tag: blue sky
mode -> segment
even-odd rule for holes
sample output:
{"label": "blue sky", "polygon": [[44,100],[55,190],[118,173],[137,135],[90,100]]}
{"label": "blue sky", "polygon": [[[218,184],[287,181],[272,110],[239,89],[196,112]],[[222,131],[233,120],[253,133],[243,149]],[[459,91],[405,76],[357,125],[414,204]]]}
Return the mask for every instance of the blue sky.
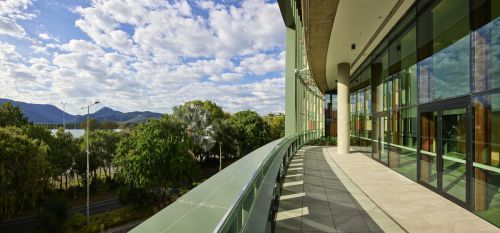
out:
{"label": "blue sky", "polygon": [[195,99],[208,99],[216,102],[230,112],[249,109],[262,113],[284,112],[284,25],[276,2],[252,0],[242,1],[224,1],[102,0],[89,1],[77,0],[2,0],[0,6],[0,98],[8,98],[25,102],[54,104],[60,107],[62,102],[67,102],[66,111],[75,114],[81,113],[80,107],[97,99],[105,106],[122,111],[147,110],[159,112],[170,112],[173,106]]}

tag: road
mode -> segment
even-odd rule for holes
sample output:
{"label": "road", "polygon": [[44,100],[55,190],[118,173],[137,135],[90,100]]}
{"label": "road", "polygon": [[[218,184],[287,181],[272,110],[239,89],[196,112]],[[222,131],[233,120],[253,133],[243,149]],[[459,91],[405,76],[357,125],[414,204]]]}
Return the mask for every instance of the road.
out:
{"label": "road", "polygon": [[[36,226],[38,220],[37,220],[36,216],[28,216],[30,217],[25,217],[14,219],[7,221],[3,222],[0,227],[0,232],[4,233],[15,233],[24,232],[28,231]],[[116,198],[109,200],[91,203],[90,208],[90,215],[91,215],[123,207],[123,205]],[[81,213],[86,215],[86,205],[82,206],[74,207],[70,210],[70,215],[77,213]]]}

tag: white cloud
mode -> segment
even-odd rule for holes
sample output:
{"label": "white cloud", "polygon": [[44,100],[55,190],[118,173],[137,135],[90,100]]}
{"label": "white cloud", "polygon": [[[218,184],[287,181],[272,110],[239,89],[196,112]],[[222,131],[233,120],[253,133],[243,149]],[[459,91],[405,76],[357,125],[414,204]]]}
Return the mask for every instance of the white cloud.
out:
{"label": "white cloud", "polygon": [[42,54],[47,52],[47,47],[43,46],[39,46],[34,45],[30,46],[31,48],[34,52],[35,53]]}
{"label": "white cloud", "polygon": [[271,72],[282,71],[285,65],[285,52],[283,51],[278,54],[259,54],[252,56],[243,58],[240,64],[241,68],[252,74],[261,75]]}
{"label": "white cloud", "polygon": [[10,44],[0,42],[0,61],[4,62],[13,60],[19,58],[21,58],[21,55],[17,53],[14,46]]}
{"label": "white cloud", "polygon": [[[157,102],[152,101],[154,105],[160,108],[165,108],[170,109],[174,106],[191,100],[200,99],[206,99],[214,101],[220,105],[226,110],[233,113],[238,111],[250,109],[263,114],[270,112],[284,112],[284,78],[273,78],[247,84],[229,85],[219,85],[209,82],[197,82],[190,85],[186,85],[169,93],[165,93],[159,98]],[[195,95],[186,95],[186,93],[193,93],[194,91]],[[170,101],[163,101],[165,97]]]}
{"label": "white cloud", "polygon": [[255,54],[255,52],[274,48],[275,47],[282,47],[283,43],[283,31],[279,29],[283,27],[282,22],[279,20],[281,17],[277,3],[273,4],[266,4],[265,2],[256,0],[243,1],[241,9],[233,6],[226,7],[218,6],[211,8],[209,12],[209,19],[210,25],[213,29],[217,37],[217,53],[221,56],[227,56],[233,54]]}
{"label": "white cloud", "polygon": [[42,33],[38,35],[38,37],[44,40],[49,40],[52,38],[46,33]]}
{"label": "white cloud", "polygon": [[70,40],[69,42],[60,46],[60,48],[66,51],[71,52],[75,52],[83,54],[87,54],[100,55],[104,54],[104,52],[102,48],[90,42],[83,40]]}
{"label": "white cloud", "polygon": [[21,26],[17,24],[15,20],[5,17],[1,17],[0,15],[0,35],[5,35],[10,36],[16,38],[23,38],[27,35],[25,31]]}
{"label": "white cloud", "polygon": [[31,13],[28,13],[25,11],[32,2],[31,0],[4,0],[0,2],[0,35],[4,35],[9,36],[16,38],[26,38],[26,33],[23,27],[20,26],[17,22],[17,20],[26,20],[31,19],[35,17],[35,15]]}
{"label": "white cloud", "polygon": [[[231,112],[247,109],[255,110],[261,113],[284,110],[284,78],[268,77],[269,73],[284,71],[284,28],[277,3],[252,0],[244,1],[240,7],[210,2],[204,2],[149,0],[145,1],[123,0],[95,0],[87,7],[75,7],[71,10],[80,17],[74,22],[75,30],[80,30],[91,39],[76,38],[60,43],[56,40],[57,36],[48,31],[36,34],[41,40],[32,43],[31,48],[38,57],[24,57],[18,54],[13,46],[0,44],[0,51],[9,51],[12,58],[24,60],[19,64],[11,64],[0,57],[0,69],[9,71],[0,74],[0,86],[13,88],[5,92],[5,97],[26,101],[57,104],[63,99],[70,103],[66,109],[77,114],[81,103],[98,99],[106,106],[124,111],[143,110],[170,112],[173,106],[195,99],[209,99],[215,101]],[[29,6],[30,1],[26,1],[28,5],[19,4],[12,14],[29,16],[22,10]],[[255,75],[260,76],[259,81],[250,79]],[[27,36],[23,29],[20,35]],[[204,12],[200,14],[200,6]]]}
{"label": "white cloud", "polygon": [[244,75],[243,74],[235,73],[223,73],[223,74],[216,76],[211,76],[209,79],[212,81],[220,82],[221,81],[238,81],[242,79],[243,79]]}
{"label": "white cloud", "polygon": [[17,18],[26,19],[34,16],[25,12],[24,11],[32,4],[32,0],[3,0],[1,1],[0,2],[0,16],[8,16],[12,18]]}
{"label": "white cloud", "polygon": [[[165,52],[184,57],[219,57],[228,58],[236,55],[255,54],[260,51],[276,48],[282,48],[284,34],[282,30],[276,29],[284,27],[279,19],[280,15],[277,3],[271,4],[253,0],[243,2],[241,8],[220,5],[208,7],[206,3],[200,3],[208,12],[209,17],[205,18],[194,14],[191,7],[187,1],[183,1],[171,3],[167,1],[127,1],[111,0],[109,1],[94,1],[92,6],[85,8],[79,7],[74,10],[82,17],[74,23],[100,46],[118,49],[137,49],[141,52],[147,52],[153,57],[157,57]],[[134,25],[133,36],[119,29],[122,24]],[[168,61],[158,59],[163,62]]]}

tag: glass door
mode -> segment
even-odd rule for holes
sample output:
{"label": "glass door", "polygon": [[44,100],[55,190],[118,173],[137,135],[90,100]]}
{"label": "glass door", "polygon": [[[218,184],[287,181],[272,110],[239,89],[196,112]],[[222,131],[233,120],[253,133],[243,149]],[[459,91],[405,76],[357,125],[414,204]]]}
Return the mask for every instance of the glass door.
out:
{"label": "glass door", "polygon": [[420,115],[420,147],[419,145],[420,152],[419,161],[420,181],[425,183],[435,188],[439,187],[438,186],[438,182],[437,147],[437,127],[438,111],[431,111],[427,112],[422,112]]}
{"label": "glass door", "polygon": [[387,165],[388,163],[388,152],[387,152],[389,144],[388,137],[388,125],[387,118],[386,114],[378,114],[373,116],[373,142],[372,146],[373,150],[373,154],[372,157],[377,160]]}
{"label": "glass door", "polygon": [[372,121],[373,127],[372,142],[373,140],[372,147],[372,158],[377,159],[375,160],[380,160],[380,139],[379,141],[380,135],[379,128],[378,117],[376,116],[374,116]]}
{"label": "glass door", "polygon": [[420,124],[419,163],[419,181],[443,194],[452,200],[463,205],[467,205],[469,193],[470,173],[469,169],[470,165],[470,134],[467,125],[470,109],[463,103],[449,105],[445,104],[441,104],[431,107],[422,107],[419,112]]}
{"label": "glass door", "polygon": [[467,108],[459,108],[455,109],[443,110],[441,120],[441,129],[442,175],[442,191],[458,199],[463,202],[466,202],[467,174],[467,116]]}

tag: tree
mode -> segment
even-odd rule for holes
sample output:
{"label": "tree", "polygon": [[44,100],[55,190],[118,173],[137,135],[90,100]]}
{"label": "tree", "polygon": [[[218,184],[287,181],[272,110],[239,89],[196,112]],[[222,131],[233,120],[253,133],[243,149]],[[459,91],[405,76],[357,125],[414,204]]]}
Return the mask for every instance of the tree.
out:
{"label": "tree", "polygon": [[230,158],[232,156],[236,155],[237,151],[236,144],[237,146],[236,134],[235,129],[231,126],[230,121],[226,119],[227,120],[219,120],[214,123],[215,129],[215,138],[218,146],[217,146],[212,149],[212,154],[219,154],[219,170],[223,169],[222,168],[222,157]]}
{"label": "tree", "polygon": [[[75,160],[74,169],[77,174],[82,177],[82,182],[86,181],[87,177],[87,133],[86,131],[79,142],[79,149],[75,156]],[[91,131],[89,139],[90,140],[89,145],[89,152],[90,150],[89,159],[89,177],[91,184],[96,180],[97,176],[96,172],[100,165],[101,164],[100,159],[100,154],[97,152],[96,147],[93,146],[94,142],[92,137],[94,131]],[[84,185],[86,183],[81,183]]]}
{"label": "tree", "polygon": [[238,145],[239,155],[245,155],[256,149],[261,146],[268,142],[270,137],[270,127],[257,113],[253,111],[248,110],[238,112],[231,116],[228,123],[235,128],[237,137]]}
{"label": "tree", "polygon": [[[74,163],[71,169],[71,172],[77,176],[77,180],[78,182],[78,177],[81,177],[81,183],[83,187],[85,185],[86,177],[86,155],[87,157],[86,150],[85,141],[82,136],[81,138],[76,138],[74,139],[76,144],[79,145],[78,151],[73,155],[74,157]],[[93,171],[93,169],[97,169],[98,164],[95,160],[91,160],[92,156],[89,156],[89,171]]]}
{"label": "tree", "polygon": [[71,208],[70,204],[67,198],[64,194],[57,194],[50,196],[43,202],[40,210],[37,217],[38,217],[39,223],[44,232],[48,232],[52,233],[57,232],[63,232],[67,226],[66,222],[69,218],[69,212]]}
{"label": "tree", "polygon": [[100,127],[101,129],[110,130],[118,129],[119,127],[118,123],[106,120],[101,123],[100,122]]}
{"label": "tree", "polygon": [[46,147],[47,156],[47,160],[49,165],[49,174],[57,180],[58,176],[62,173],[54,173],[53,169],[57,163],[54,158],[54,151],[57,147],[55,138],[48,129],[40,125],[28,124],[22,126],[21,129],[25,135],[34,140],[38,143],[43,143]]}
{"label": "tree", "polygon": [[114,157],[117,145],[120,139],[119,133],[113,131],[105,130],[94,130],[96,131],[91,131],[90,136],[90,152],[91,156],[97,159],[98,166],[103,168],[105,173],[106,177],[111,177],[111,171],[112,161]]}
{"label": "tree", "polygon": [[119,124],[119,128],[123,130],[124,129],[131,129],[136,127],[137,125],[137,123],[127,122],[125,123],[121,123]]}
{"label": "tree", "polygon": [[[89,127],[91,131],[99,128],[100,126],[99,122],[95,119],[94,118],[90,118],[89,121]],[[86,120],[81,121],[80,124],[80,128],[86,130],[87,130],[87,118],[84,119]]]}
{"label": "tree", "polygon": [[20,126],[28,124],[28,120],[24,115],[20,108],[13,106],[11,102],[7,102],[1,105],[0,106],[0,127],[11,126],[16,126],[20,127]]}
{"label": "tree", "polygon": [[152,119],[131,132],[129,136],[123,137],[118,145],[117,152],[114,162],[118,167],[117,178],[130,187],[138,189],[150,189],[156,187],[160,187],[164,188],[172,186],[182,185],[192,180],[197,174],[197,167],[196,162],[188,150],[192,147],[191,138],[187,135],[184,124],[168,115],[165,115],[158,119]]}
{"label": "tree", "polygon": [[8,126],[10,127],[0,128],[0,188],[1,192],[0,199],[0,220],[10,215],[34,206],[36,202],[41,196],[43,192],[47,187],[48,182],[47,178],[48,170],[47,156],[48,146],[43,142],[39,140],[30,138],[22,132],[22,130],[16,127]]}
{"label": "tree", "polygon": [[212,120],[210,112],[199,105],[193,104],[187,104],[182,106],[174,107],[173,112],[174,117],[182,122],[186,125],[186,131],[193,141],[197,148],[195,148],[195,153],[200,161],[204,161],[207,155],[206,153],[210,151],[214,146],[216,141],[215,138],[215,129]]}
{"label": "tree", "polygon": [[270,113],[263,119],[269,124],[270,128],[270,136],[272,140],[278,139],[284,137],[285,133],[285,115],[281,113],[277,114]]}
{"label": "tree", "polygon": [[43,126],[31,124],[26,124],[28,125],[23,125],[21,128],[24,133],[25,134],[29,137],[33,139],[40,140],[38,141],[43,142],[49,146],[49,150],[53,147],[54,139],[53,135],[51,133],[48,129],[43,127]]}
{"label": "tree", "polygon": [[[63,128],[59,128],[55,134],[53,145],[50,151],[51,151],[48,157],[52,169],[52,176],[55,178],[60,177],[60,189],[62,189],[63,182],[64,183],[67,190],[68,172],[71,168],[73,164],[74,157],[79,151],[79,146],[74,139],[71,133],[65,132]],[[64,177],[66,182],[62,181]]]}
{"label": "tree", "polygon": [[210,114],[213,121],[225,119],[229,118],[228,117],[228,115],[223,111],[221,107],[216,104],[216,103],[209,100],[202,101],[198,100],[194,100],[194,101],[187,102],[180,106],[179,107],[181,108],[191,106],[198,106],[208,111]]}

